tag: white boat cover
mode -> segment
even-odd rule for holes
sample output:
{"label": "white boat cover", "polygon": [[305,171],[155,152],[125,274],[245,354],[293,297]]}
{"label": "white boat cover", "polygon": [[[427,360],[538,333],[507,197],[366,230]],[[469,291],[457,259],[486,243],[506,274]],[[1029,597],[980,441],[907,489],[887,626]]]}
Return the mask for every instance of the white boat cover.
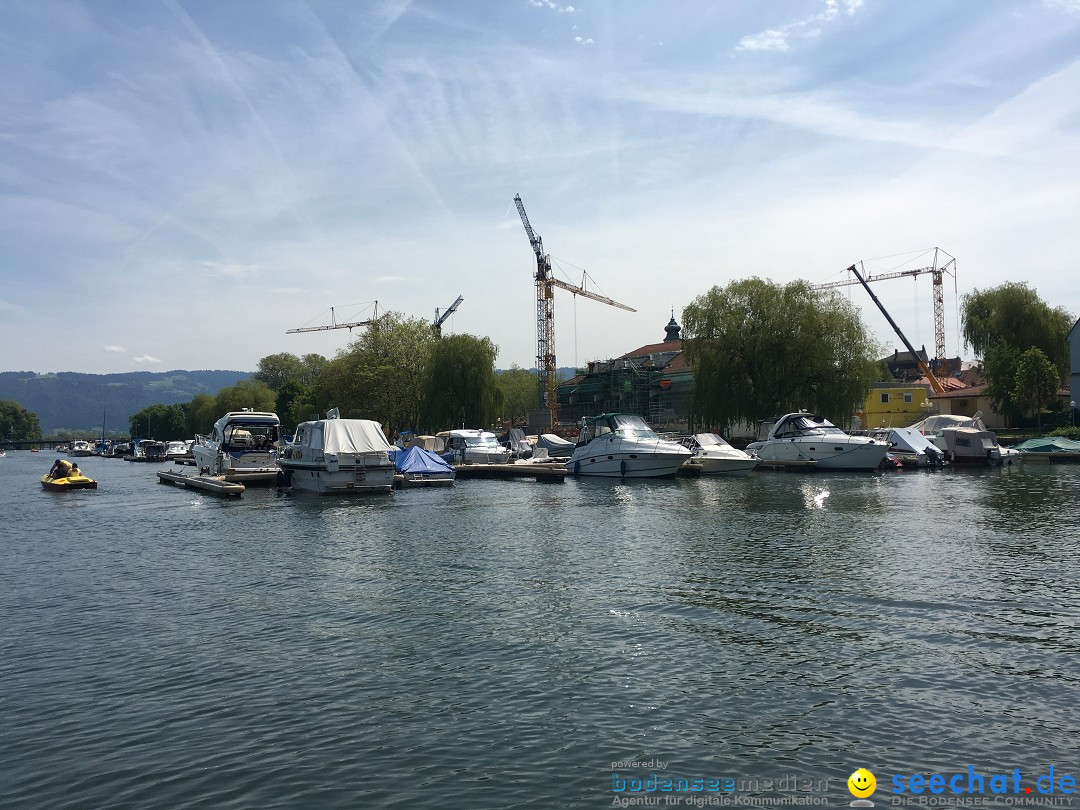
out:
{"label": "white boat cover", "polygon": [[316,449],[321,449],[326,453],[349,454],[358,454],[374,452],[388,452],[392,449],[383,432],[380,424],[371,420],[357,419],[331,419],[308,423],[307,446]]}
{"label": "white boat cover", "polygon": [[940,455],[940,450],[923,435],[913,427],[906,428],[893,428],[889,430],[887,439],[898,451],[917,454],[921,452],[933,456]]}
{"label": "white boat cover", "polygon": [[925,435],[932,435],[940,433],[944,428],[955,427],[964,427],[985,430],[985,426],[979,417],[969,417],[951,414],[940,414],[927,417],[920,421],[910,425],[908,429],[917,431]]}

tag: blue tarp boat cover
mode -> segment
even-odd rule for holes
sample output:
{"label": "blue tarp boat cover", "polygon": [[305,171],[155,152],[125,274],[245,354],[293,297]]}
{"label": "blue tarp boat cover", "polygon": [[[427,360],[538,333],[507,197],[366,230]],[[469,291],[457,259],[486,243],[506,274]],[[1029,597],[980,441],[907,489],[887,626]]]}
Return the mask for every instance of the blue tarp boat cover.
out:
{"label": "blue tarp boat cover", "polygon": [[1055,452],[1080,452],[1080,443],[1061,436],[1049,436],[1041,438],[1028,440],[1016,446],[1016,449],[1028,452],[1050,453]]}
{"label": "blue tarp boat cover", "polygon": [[454,468],[442,458],[433,452],[414,446],[405,451],[399,451],[396,455],[395,464],[397,472],[404,473],[438,473],[453,472]]}

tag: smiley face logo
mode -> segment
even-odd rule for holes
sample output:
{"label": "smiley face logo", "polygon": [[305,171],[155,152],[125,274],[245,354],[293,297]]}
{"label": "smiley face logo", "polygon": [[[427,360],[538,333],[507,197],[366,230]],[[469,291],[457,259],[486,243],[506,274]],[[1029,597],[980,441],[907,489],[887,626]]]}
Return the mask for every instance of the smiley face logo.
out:
{"label": "smiley face logo", "polygon": [[866,798],[873,794],[876,788],[876,780],[873,774],[868,770],[864,768],[860,768],[851,774],[847,782],[850,793],[857,798]]}

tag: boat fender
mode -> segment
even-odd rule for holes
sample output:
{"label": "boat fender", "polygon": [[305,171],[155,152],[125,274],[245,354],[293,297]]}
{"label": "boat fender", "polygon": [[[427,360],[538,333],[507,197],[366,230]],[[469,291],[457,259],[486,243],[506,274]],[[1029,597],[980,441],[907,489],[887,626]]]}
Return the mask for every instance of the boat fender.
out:
{"label": "boat fender", "polygon": [[626,473],[626,462],[624,458],[620,463],[620,472],[622,477],[625,477]]}
{"label": "boat fender", "polygon": [[580,474],[580,460],[574,462],[574,475],[576,476]]}

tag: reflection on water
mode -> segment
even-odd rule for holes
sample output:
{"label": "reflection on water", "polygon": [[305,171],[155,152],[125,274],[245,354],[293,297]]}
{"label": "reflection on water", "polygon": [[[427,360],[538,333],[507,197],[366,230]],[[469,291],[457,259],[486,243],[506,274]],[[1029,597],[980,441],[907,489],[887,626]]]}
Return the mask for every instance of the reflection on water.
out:
{"label": "reflection on water", "polygon": [[157,485],[148,466],[87,458],[98,492],[41,493],[33,460],[12,454],[0,463],[0,502],[6,515],[0,548],[0,664],[5,802],[14,806],[263,807],[580,807],[612,804],[610,762],[661,757],[673,776],[800,777],[829,780],[829,806],[847,804],[846,776],[861,764],[880,774],[1001,766],[1034,773],[1075,760],[1075,662],[1079,651],[1080,468],[1055,466],[878,474],[770,473],[671,481],[570,480],[560,486],[483,480],[351,501],[256,490],[230,502]]}

